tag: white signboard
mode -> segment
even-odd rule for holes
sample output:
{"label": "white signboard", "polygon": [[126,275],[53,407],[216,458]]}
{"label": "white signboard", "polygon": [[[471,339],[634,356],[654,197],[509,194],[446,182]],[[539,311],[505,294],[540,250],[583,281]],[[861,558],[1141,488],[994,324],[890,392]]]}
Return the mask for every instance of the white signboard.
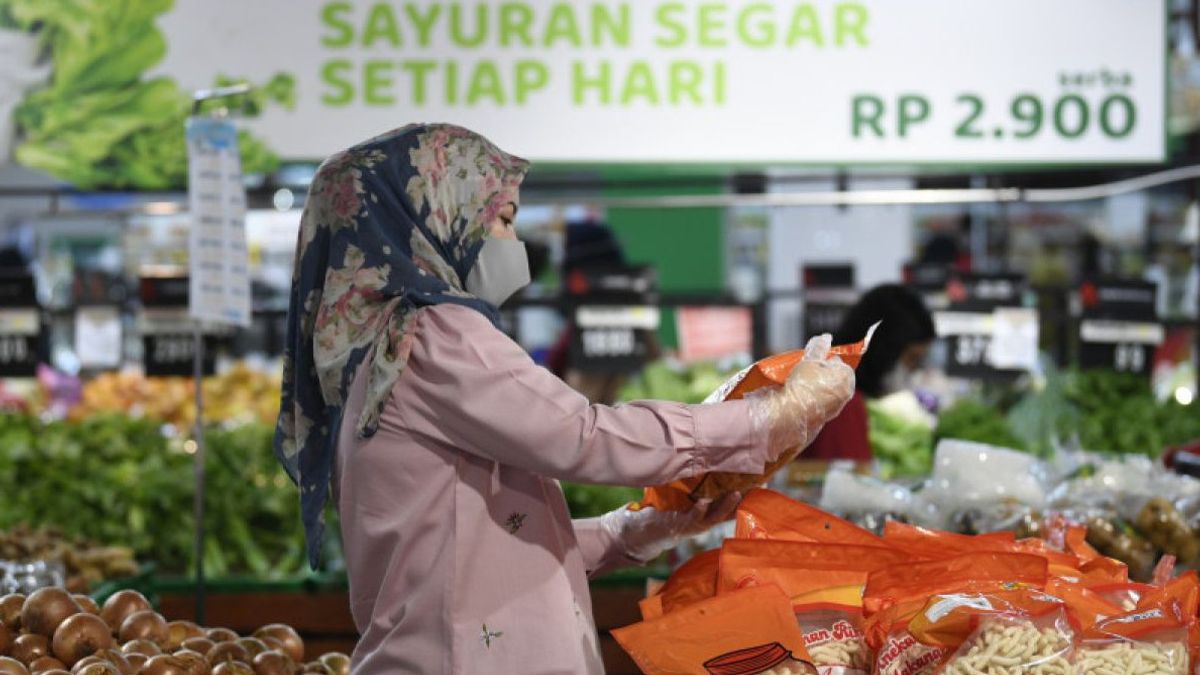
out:
{"label": "white signboard", "polygon": [[319,158],[408,121],[447,121],[477,129],[513,153],[541,161],[592,162],[915,163],[1154,162],[1165,156],[1165,3],[1160,0],[821,0],[780,2],[680,0],[481,0],[477,2],[342,0],[181,0],[157,22],[167,36],[167,57],[153,73],[170,76],[186,89],[209,87],[220,74],[237,74],[258,83],[284,72],[296,78],[296,108],[267,107],[252,129],[277,153],[288,158]]}
{"label": "white signboard", "polygon": [[245,227],[246,200],[239,160],[236,127],[228,120],[193,118],[188,122],[187,135],[189,162],[189,202],[192,221],[189,249],[189,315],[201,321],[246,326],[250,324],[250,294]]}

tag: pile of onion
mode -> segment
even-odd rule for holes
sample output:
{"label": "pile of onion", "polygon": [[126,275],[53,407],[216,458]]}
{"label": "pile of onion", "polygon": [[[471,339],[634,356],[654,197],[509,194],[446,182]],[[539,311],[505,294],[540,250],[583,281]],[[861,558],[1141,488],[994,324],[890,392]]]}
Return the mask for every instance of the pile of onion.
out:
{"label": "pile of onion", "polygon": [[188,621],[166,621],[138,591],[126,590],[112,595],[100,607],[88,596],[72,595],[59,588],[43,588],[26,596],[15,594],[0,597],[0,675],[349,675],[350,658],[342,653],[329,653],[305,663],[305,643],[292,627],[278,623],[266,624],[248,637],[225,628],[205,628]]}

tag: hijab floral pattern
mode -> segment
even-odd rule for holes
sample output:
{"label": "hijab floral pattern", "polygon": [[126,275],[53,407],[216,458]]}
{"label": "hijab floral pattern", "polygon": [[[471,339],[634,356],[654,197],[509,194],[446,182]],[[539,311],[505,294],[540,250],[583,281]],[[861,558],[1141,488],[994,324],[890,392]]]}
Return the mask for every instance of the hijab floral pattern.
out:
{"label": "hijab floral pattern", "polygon": [[496,308],[464,291],[465,280],[475,264],[487,227],[505,204],[518,202],[518,190],[529,166],[525,160],[506,154],[477,133],[451,125],[408,125],[332,156],[320,166],[312,183],[301,222],[288,317],[281,408],[274,441],[275,454],[299,489],[310,565],[317,567],[336,445],[347,393],[360,367],[366,368],[366,401],[355,430],[366,437],[374,433],[391,389],[405,368],[412,347],[412,319],[419,308],[448,302],[472,308],[497,322]]}

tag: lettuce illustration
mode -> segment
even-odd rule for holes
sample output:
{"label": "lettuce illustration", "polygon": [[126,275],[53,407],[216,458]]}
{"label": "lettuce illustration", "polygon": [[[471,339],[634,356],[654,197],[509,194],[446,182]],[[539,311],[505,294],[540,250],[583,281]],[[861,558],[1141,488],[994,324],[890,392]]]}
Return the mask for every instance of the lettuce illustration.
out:
{"label": "lettuce illustration", "polygon": [[[145,78],[145,74],[165,57],[167,45],[154,21],[171,8],[174,0],[0,0],[0,27],[30,32],[39,39],[43,58],[53,65],[53,73],[48,83],[29,93],[14,114],[20,138],[14,155],[21,164],[44,171],[84,189],[101,187],[163,190],[184,187],[187,169],[184,125],[192,107],[190,94],[169,77]],[[268,104],[294,105],[294,79],[281,73],[243,97],[218,103],[248,116],[258,115]],[[243,154],[243,170],[248,173],[270,172],[278,166],[278,158],[259,140],[245,132],[240,137]],[[238,78],[219,77],[215,85],[238,83]]]}

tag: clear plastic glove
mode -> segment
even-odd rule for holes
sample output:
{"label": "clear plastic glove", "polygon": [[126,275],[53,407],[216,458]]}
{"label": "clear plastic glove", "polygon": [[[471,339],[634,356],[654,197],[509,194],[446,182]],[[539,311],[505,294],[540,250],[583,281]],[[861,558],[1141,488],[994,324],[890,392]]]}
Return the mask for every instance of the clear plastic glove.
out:
{"label": "clear plastic glove", "polygon": [[827,358],[833,342],[831,336],[827,334],[811,338],[805,349],[804,357],[793,369],[783,387],[753,400],[752,413],[757,424],[765,425],[769,431],[769,459],[773,462],[793,451],[801,450],[809,445],[827,422],[837,416],[854,394],[855,378],[853,369],[838,358]]}
{"label": "clear plastic glove", "polygon": [[600,519],[600,527],[621,541],[629,557],[644,563],[675,547],[686,538],[705,532],[715,525],[732,517],[741,501],[742,494],[733,491],[716,500],[701,499],[690,510],[682,512],[659,511],[653,508],[644,508],[634,512],[625,507],[604,514]]}

